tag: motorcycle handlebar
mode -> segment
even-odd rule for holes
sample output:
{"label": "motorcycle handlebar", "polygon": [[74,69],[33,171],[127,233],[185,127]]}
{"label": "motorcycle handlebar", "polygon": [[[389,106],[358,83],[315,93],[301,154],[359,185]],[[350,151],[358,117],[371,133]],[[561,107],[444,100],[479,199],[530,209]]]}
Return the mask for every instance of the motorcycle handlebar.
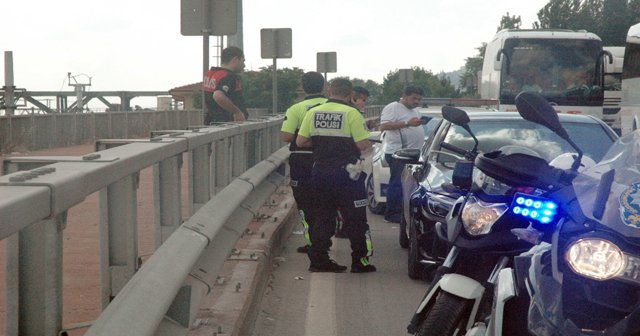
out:
{"label": "motorcycle handlebar", "polygon": [[448,143],[442,142],[441,145],[444,148],[451,151],[464,156],[467,156],[469,152],[468,151],[458,147],[454,145],[452,145]]}

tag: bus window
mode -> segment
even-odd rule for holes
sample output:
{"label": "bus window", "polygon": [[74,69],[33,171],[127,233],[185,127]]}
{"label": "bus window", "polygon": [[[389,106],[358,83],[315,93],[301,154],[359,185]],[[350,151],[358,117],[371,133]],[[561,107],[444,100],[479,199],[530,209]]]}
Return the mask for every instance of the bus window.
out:
{"label": "bus window", "polygon": [[600,88],[598,79],[601,73],[595,68],[601,49],[601,42],[593,40],[573,40],[546,38],[529,39],[513,38],[505,42],[504,52],[508,55],[509,63],[508,75],[503,70],[501,88],[501,100],[512,101],[515,96],[513,91],[518,85],[521,91],[538,91],[549,100],[561,105],[602,105],[602,92]]}
{"label": "bus window", "polygon": [[622,74],[620,73],[613,73],[611,74],[605,74],[604,81],[604,90],[607,91],[620,91],[621,89]]}
{"label": "bus window", "polygon": [[622,79],[634,79],[640,77],[640,44],[635,44],[629,43],[626,50],[625,54]]}
{"label": "bus window", "polygon": [[640,124],[640,44],[632,42],[628,42],[626,46],[623,63],[622,82],[622,90],[621,111],[622,135],[626,134],[637,129]]}

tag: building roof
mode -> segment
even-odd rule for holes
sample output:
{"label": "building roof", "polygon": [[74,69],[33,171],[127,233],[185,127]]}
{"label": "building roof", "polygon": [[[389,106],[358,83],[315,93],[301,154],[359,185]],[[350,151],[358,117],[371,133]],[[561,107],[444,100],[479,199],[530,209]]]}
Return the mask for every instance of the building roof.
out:
{"label": "building roof", "polygon": [[196,93],[200,93],[202,90],[202,82],[198,82],[196,83],[188,84],[170,89],[169,92],[173,99],[179,101],[184,101],[185,97],[190,96]]}

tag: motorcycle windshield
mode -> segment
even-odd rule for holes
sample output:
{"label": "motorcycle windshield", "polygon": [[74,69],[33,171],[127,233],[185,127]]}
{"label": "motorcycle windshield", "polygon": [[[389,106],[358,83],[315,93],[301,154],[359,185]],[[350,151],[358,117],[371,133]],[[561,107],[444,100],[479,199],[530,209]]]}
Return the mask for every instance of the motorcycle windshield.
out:
{"label": "motorcycle windshield", "polygon": [[[587,217],[604,225],[626,237],[640,238],[640,130],[631,133],[617,140],[599,163],[581,172],[573,181],[573,187],[582,210]],[[613,182],[603,207],[601,202],[596,201],[600,181],[603,174],[615,169]],[[595,218],[594,213],[602,211],[602,219]]]}

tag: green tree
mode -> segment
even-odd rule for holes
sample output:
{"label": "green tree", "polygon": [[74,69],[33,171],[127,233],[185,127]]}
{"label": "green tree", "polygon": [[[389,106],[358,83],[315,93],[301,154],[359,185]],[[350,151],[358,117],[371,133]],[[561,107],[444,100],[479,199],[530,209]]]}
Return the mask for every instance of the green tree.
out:
{"label": "green tree", "polygon": [[477,48],[478,52],[476,56],[466,58],[464,68],[464,72],[460,79],[459,86],[465,97],[477,97],[477,89],[480,78],[478,78],[478,74],[482,71],[484,56],[487,44],[483,42],[481,46]]}
{"label": "green tree", "polygon": [[506,15],[502,16],[500,23],[500,24],[497,29],[497,31],[499,31],[503,29],[520,29],[520,27],[522,23],[521,18],[520,16],[514,16],[516,15],[511,16],[507,11]]}
{"label": "green tree", "polygon": [[538,16],[539,22],[534,24],[534,28],[539,29],[573,29],[574,22],[580,9],[581,1],[579,0],[552,0],[540,10],[539,9]]}
{"label": "green tree", "polygon": [[574,23],[569,28],[576,30],[581,29],[589,31],[601,36],[603,23],[604,21],[602,16],[603,12],[604,0],[583,0]]}
{"label": "green tree", "polygon": [[[419,67],[412,67],[413,71],[413,81],[407,84],[419,86],[423,88],[425,92],[425,97],[443,97],[452,98],[459,97],[459,93],[451,83],[449,79],[444,76],[438,77],[431,72]],[[400,82],[399,69],[388,73],[383,80],[382,89],[382,93],[373,104],[387,104],[393,101],[397,101],[402,95],[403,90],[407,83]]]}
{"label": "green tree", "polygon": [[625,45],[626,37],[626,32],[633,23],[631,13],[628,9],[628,0],[608,0],[603,3],[601,18],[603,19],[600,26],[600,30],[598,34],[604,42],[605,40],[607,45],[621,46]]}
{"label": "green tree", "polygon": [[[241,74],[241,82],[246,106],[253,108],[272,108],[273,102],[272,93],[273,89],[272,66],[259,68],[259,71],[252,71]],[[300,79],[304,71],[295,67],[292,69],[287,68],[281,69],[277,69],[278,104],[277,111],[283,112],[298,99],[301,94],[300,83]]]}
{"label": "green tree", "polygon": [[196,109],[201,109],[202,107],[202,93],[200,92],[190,95],[193,102],[193,107]]}
{"label": "green tree", "polygon": [[538,22],[534,23],[534,28],[541,29],[567,29],[578,30],[582,29],[593,33],[599,36],[602,40],[604,45],[617,46],[624,45],[627,31],[630,26],[640,20],[640,0],[552,0],[538,12]]}
{"label": "green tree", "polygon": [[636,23],[640,22],[640,0],[631,0],[628,5],[628,10],[629,20],[628,25],[630,26]]}

